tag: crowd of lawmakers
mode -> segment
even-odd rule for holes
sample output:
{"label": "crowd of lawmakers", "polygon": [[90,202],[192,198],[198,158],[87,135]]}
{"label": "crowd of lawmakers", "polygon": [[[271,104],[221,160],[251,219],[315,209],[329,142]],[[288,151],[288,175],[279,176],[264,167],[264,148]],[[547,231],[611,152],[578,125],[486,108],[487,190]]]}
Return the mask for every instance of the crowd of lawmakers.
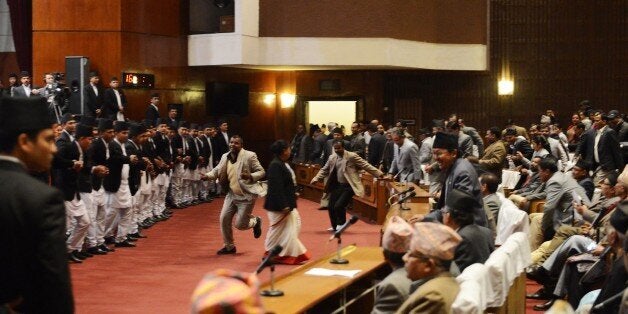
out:
{"label": "crowd of lawmakers", "polygon": [[[366,170],[375,176],[427,185],[434,204],[431,212],[404,220],[394,216],[383,235],[384,256],[394,271],[377,286],[374,313],[448,313],[459,289],[455,276],[474,263],[485,263],[494,249],[500,209],[505,201],[514,203],[522,211],[530,212],[533,201],[545,201],[541,212],[531,213],[529,234],[533,265],[527,269],[527,276],[543,285],[542,289],[527,297],[549,300],[534,309],[547,310],[559,299],[566,299],[573,308],[594,308],[604,302],[603,313],[619,312],[626,283],[625,237],[628,218],[626,152],[620,144],[628,141],[628,124],[617,110],[602,112],[584,100],[564,130],[550,110],[527,129],[509,120],[503,128],[490,127],[483,138],[457,114],[432,122],[432,130],[422,129],[413,136],[402,121],[387,129],[379,120],[352,123],[349,135],[337,124],[298,126],[296,135],[278,153],[289,152],[293,163],[319,164],[323,166],[314,180],[325,180],[325,193],[320,206],[329,210],[331,232],[346,223],[345,209],[354,195],[363,193],[356,169]],[[20,73],[21,84],[6,89],[0,105],[0,197],[7,201],[1,208],[0,233],[4,239],[20,239],[6,244],[6,253],[16,261],[1,259],[0,305],[30,311],[48,306],[61,308],[73,305],[63,303],[63,293],[71,294],[67,277],[67,262],[80,263],[96,255],[110,254],[117,248],[135,247],[142,230],[171,217],[173,209],[211,201],[214,196],[230,191],[224,202],[234,206],[227,220],[221,213],[221,229],[225,246],[217,254],[234,254],[236,250],[231,232],[233,214],[242,207],[246,214],[236,224],[239,230],[253,229],[256,239],[261,233],[261,218],[250,215],[254,202],[236,181],[258,182],[265,174],[254,153],[242,150],[243,138],[228,133],[228,123],[197,125],[181,120],[174,108],[163,118],[159,112],[160,94],[153,93],[147,102],[144,120],[135,122],[125,118],[126,100],[116,78],[111,79],[109,89],[101,90],[97,73],[91,73],[85,115],[73,115],[46,90],[54,90],[54,81],[46,74],[47,88],[32,89],[28,73]],[[498,190],[505,170],[521,174],[507,200]],[[258,165],[247,173],[235,168],[235,158]],[[61,197],[65,215],[55,217],[57,197]],[[39,281],[51,289],[32,289],[31,283]],[[19,247],[41,247],[28,256]],[[240,191],[241,198],[230,199],[233,191]],[[60,277],[44,275],[52,268]],[[607,260],[609,267],[593,267]]]}

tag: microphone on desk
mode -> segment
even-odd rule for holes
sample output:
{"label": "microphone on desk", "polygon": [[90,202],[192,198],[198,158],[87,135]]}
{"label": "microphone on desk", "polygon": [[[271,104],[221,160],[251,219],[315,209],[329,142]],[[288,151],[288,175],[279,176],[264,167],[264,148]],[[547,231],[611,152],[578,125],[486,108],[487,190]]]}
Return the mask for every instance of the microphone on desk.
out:
{"label": "microphone on desk", "polygon": [[393,175],[393,181],[395,181],[401,174],[402,173],[406,171],[407,169],[408,168],[404,168],[398,172],[394,177]]}
{"label": "microphone on desk", "polygon": [[272,263],[273,258],[279,254],[283,249],[284,248],[280,245],[275,245],[268,253],[268,254],[263,260],[256,270],[256,273],[260,273],[264,268],[271,265]]}
{"label": "microphone on desk", "polygon": [[395,193],[392,195],[391,196],[391,197],[394,196],[402,195],[415,190],[415,187],[414,186],[410,186],[409,188],[403,191]]}
{"label": "microphone on desk", "polygon": [[407,200],[411,198],[416,196],[416,192],[412,191],[412,192],[401,198],[396,202],[394,204],[398,205],[401,204]]}
{"label": "microphone on desk", "polygon": [[342,233],[351,225],[355,223],[359,220],[359,217],[354,215],[353,215],[345,224],[340,227],[340,229],[336,230],[334,234],[329,239],[329,241],[331,241],[335,238],[339,238]]}

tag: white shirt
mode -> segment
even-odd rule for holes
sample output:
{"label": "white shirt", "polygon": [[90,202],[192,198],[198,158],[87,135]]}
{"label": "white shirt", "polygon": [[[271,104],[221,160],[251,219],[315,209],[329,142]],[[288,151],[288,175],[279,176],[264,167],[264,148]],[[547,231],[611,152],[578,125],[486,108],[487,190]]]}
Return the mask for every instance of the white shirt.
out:
{"label": "white shirt", "polygon": [[27,97],[30,97],[31,93],[31,89],[30,85],[23,85],[25,92]]}
{"label": "white shirt", "polygon": [[606,130],[607,126],[604,126],[604,127],[596,131],[596,133],[594,145],[594,158],[596,163],[599,163],[600,159],[599,158],[598,147],[599,141],[603,132]]}
{"label": "white shirt", "polygon": [[90,83],[91,86],[94,91],[95,95],[98,96],[98,90],[96,85]]}
{"label": "white shirt", "polygon": [[225,139],[226,143],[229,144],[229,141],[228,134],[221,131],[221,133]]}

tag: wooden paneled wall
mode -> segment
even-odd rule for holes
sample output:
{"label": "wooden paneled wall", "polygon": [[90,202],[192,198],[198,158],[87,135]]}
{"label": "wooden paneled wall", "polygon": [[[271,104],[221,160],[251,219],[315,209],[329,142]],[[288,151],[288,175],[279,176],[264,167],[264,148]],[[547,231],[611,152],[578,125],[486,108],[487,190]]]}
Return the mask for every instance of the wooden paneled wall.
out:
{"label": "wooden paneled wall", "polygon": [[[576,110],[581,100],[588,99],[603,110],[617,109],[628,112],[628,25],[628,1],[558,1],[540,0],[528,1],[506,0],[492,0],[491,4],[490,25],[490,71],[480,73],[419,71],[403,72],[390,72],[385,79],[385,104],[393,107],[396,99],[415,98],[422,100],[423,112],[423,123],[427,126],[432,119],[441,118],[453,112],[459,112],[469,124],[483,130],[494,125],[502,127],[507,118],[513,118],[520,125],[527,126],[538,120],[539,115],[547,109],[553,109],[558,115],[559,121],[565,125],[569,123],[571,113]],[[508,73],[515,80],[514,96],[497,96],[497,80]]]}
{"label": "wooden paneled wall", "polygon": [[[156,90],[162,94],[161,114],[165,116],[167,103],[184,103],[185,120],[202,123],[219,119],[205,114],[205,83],[215,81],[248,83],[250,88],[250,107],[248,117],[226,117],[231,125],[231,130],[244,136],[247,147],[257,152],[264,163],[270,161],[269,145],[277,138],[290,139],[298,123],[305,122],[300,101],[294,108],[279,108],[279,102],[269,105],[262,103],[265,93],[295,93],[302,99],[332,99],[336,97],[352,97],[360,100],[364,108],[360,118],[369,119],[378,118],[391,124],[395,116],[395,103],[405,104],[404,115],[410,112],[407,103],[420,103],[422,107],[416,117],[425,127],[433,118],[440,118],[457,111],[472,125],[482,130],[494,125],[502,126],[506,118],[513,118],[521,125],[529,125],[546,108],[557,110],[560,121],[566,121],[581,99],[589,99],[603,109],[617,108],[625,111],[628,92],[628,43],[625,39],[628,28],[628,1],[604,1],[494,0],[490,2],[490,70],[485,72],[463,72],[396,70],[284,71],[267,71],[220,67],[187,67],[188,1],[159,1],[139,0],[85,1],[79,6],[70,0],[35,0],[33,4],[34,74],[36,83],[41,82],[42,73],[49,71],[63,71],[65,55],[89,56],[93,69],[99,70],[105,84],[112,75],[119,76],[124,70],[156,74]],[[151,90],[126,90],[130,105],[129,116],[134,119],[142,119]],[[514,96],[497,96],[497,81],[506,70],[515,80]],[[319,91],[319,80],[339,78],[341,87],[337,92]]]}

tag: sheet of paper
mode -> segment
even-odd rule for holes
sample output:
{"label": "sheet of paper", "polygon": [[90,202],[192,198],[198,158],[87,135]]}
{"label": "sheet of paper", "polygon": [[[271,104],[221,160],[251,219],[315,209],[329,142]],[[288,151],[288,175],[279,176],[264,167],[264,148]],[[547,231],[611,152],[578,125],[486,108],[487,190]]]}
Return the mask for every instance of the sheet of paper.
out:
{"label": "sheet of paper", "polygon": [[[582,199],[580,195],[579,195],[574,191],[572,191],[571,194],[572,194],[572,198],[574,203],[580,205],[582,204]],[[574,208],[573,207],[574,213],[574,220],[577,221],[582,221],[583,219],[582,215]]]}
{"label": "sheet of paper", "polygon": [[312,268],[305,273],[306,275],[319,276],[330,277],[335,276],[339,276],[343,277],[352,278],[357,274],[361,272],[361,270],[340,270],[321,268]]}

